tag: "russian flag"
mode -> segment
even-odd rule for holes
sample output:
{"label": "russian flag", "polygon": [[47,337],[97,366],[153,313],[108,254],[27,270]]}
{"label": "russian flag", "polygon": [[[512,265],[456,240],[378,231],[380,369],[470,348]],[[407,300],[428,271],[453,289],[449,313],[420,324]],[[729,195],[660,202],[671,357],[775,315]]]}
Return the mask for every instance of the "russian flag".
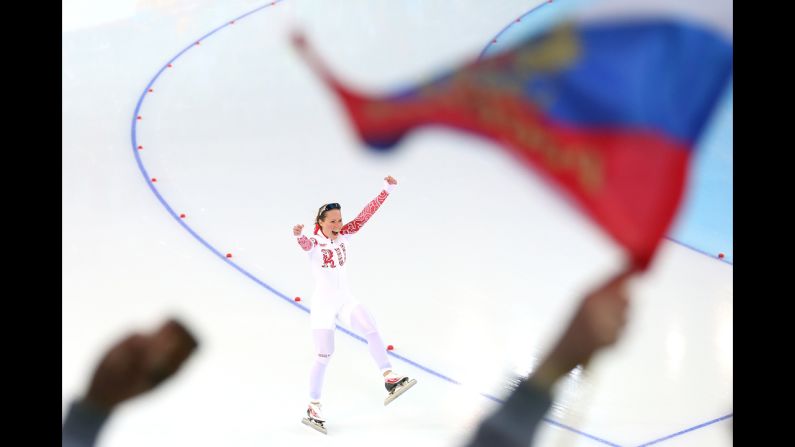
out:
{"label": "russian flag", "polygon": [[335,78],[300,36],[295,39],[297,47],[342,101],[362,140],[375,150],[390,150],[411,130],[423,125],[447,125],[493,139],[533,171],[541,173],[573,197],[581,209],[627,250],[634,268],[646,269],[679,207],[693,148],[731,77],[733,52],[731,1],[694,1],[638,2],[619,0],[601,2],[578,12],[564,22],[515,46],[510,51],[456,68],[426,83],[397,89],[391,94],[376,96],[355,91]]}

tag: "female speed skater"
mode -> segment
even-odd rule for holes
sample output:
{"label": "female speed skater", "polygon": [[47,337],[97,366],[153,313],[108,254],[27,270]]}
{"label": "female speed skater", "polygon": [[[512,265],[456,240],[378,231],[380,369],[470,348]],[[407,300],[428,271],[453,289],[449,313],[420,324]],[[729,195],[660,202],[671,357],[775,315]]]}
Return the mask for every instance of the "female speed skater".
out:
{"label": "female speed skater", "polygon": [[343,224],[341,208],[338,203],[323,204],[317,212],[313,235],[302,235],[303,225],[299,224],[293,227],[293,233],[299,245],[307,254],[317,286],[312,296],[310,322],[316,353],[310,372],[309,402],[303,422],[321,432],[326,433],[320,400],[326,368],[334,351],[334,337],[337,318],[363,336],[367,341],[370,354],[382,373],[385,387],[388,393],[384,406],[416,383],[416,380],[393,372],[382,338],[370,313],[352,294],[349,288],[345,266],[352,238],[381,206],[398,182],[390,175],[384,178],[384,187],[377,197],[370,202],[353,221]]}

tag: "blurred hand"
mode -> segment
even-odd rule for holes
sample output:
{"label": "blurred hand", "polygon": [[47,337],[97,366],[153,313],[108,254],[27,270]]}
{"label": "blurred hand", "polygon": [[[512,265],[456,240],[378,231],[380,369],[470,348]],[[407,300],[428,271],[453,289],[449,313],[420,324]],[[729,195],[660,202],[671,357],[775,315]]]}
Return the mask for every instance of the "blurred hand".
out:
{"label": "blurred hand", "polygon": [[300,224],[299,224],[295,226],[294,225],[293,230],[294,236],[300,236],[304,225]]}
{"label": "blurred hand", "polygon": [[629,302],[625,287],[628,279],[635,271],[627,271],[619,274],[597,288],[583,298],[575,315],[553,349],[530,379],[547,390],[562,376],[578,365],[585,365],[594,353],[603,348],[614,344],[618,339],[626,323],[626,316]]}
{"label": "blurred hand", "polygon": [[397,180],[391,176],[388,176],[383,179],[390,185],[395,185],[397,184]]}
{"label": "blurred hand", "polygon": [[122,402],[150,390],[175,373],[198,346],[197,341],[182,324],[172,319],[163,324],[155,333],[147,335],[137,334],[130,335],[112,347],[104,356],[95,370],[85,399],[97,406],[109,411]]}

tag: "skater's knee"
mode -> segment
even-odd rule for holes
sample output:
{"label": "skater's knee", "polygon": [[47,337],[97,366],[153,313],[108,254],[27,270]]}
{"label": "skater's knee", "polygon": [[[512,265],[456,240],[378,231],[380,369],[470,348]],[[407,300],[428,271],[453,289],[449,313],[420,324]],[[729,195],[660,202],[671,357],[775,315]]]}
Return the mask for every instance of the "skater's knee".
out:
{"label": "skater's knee", "polygon": [[378,330],[373,323],[366,323],[361,325],[360,326],[360,332],[366,336],[371,336],[375,334],[378,334]]}
{"label": "skater's knee", "polygon": [[378,332],[374,319],[370,313],[364,307],[360,305],[354,311],[351,319],[352,325],[357,331],[366,335],[370,335]]}
{"label": "skater's knee", "polygon": [[328,364],[333,353],[333,350],[332,352],[324,353],[318,353],[317,356],[317,361],[323,364]]}

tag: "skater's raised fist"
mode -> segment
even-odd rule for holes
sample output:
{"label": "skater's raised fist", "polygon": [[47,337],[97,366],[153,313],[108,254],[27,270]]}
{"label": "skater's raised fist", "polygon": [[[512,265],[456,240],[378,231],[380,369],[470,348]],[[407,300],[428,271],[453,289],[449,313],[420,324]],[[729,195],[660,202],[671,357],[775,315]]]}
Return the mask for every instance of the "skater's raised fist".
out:
{"label": "skater's raised fist", "polygon": [[393,177],[392,176],[388,176],[383,179],[390,185],[395,185],[397,184],[397,180]]}
{"label": "skater's raised fist", "polygon": [[304,225],[300,224],[297,225],[293,227],[293,232],[295,236],[300,236]]}

